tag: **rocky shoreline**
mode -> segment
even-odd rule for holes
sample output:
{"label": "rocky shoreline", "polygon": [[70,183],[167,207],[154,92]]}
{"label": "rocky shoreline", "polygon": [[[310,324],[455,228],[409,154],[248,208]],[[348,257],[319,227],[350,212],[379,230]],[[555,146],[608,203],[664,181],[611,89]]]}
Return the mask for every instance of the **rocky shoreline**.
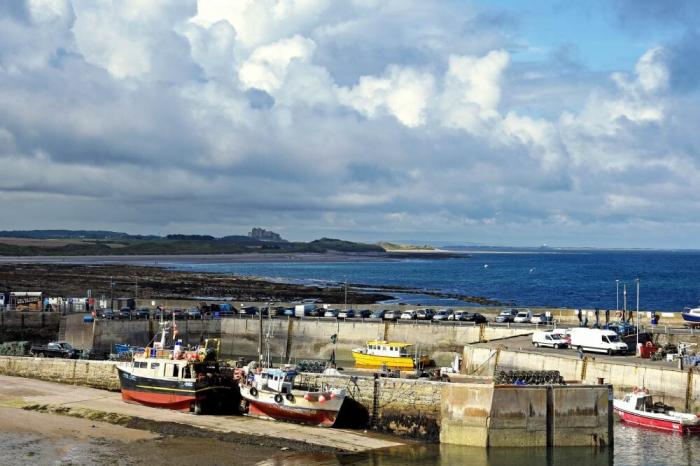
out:
{"label": "rocky shoreline", "polygon": [[[41,291],[46,296],[77,297],[86,296],[88,288],[94,296],[119,297],[147,297],[153,299],[195,299],[199,297],[225,297],[233,300],[247,302],[288,302],[309,298],[317,298],[327,302],[344,302],[344,287],[325,287],[271,282],[266,280],[211,273],[178,271],[159,267],[116,264],[17,263],[13,264],[0,264],[0,291]],[[375,292],[359,292],[354,289],[348,289],[348,301],[359,304],[367,304],[390,299],[392,295]]]}

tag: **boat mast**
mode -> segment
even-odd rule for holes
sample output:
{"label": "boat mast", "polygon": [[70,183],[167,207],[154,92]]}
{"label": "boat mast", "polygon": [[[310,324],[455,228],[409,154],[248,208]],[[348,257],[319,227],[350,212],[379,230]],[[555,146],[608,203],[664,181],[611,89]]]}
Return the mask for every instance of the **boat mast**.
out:
{"label": "boat mast", "polygon": [[[260,364],[262,364],[263,360],[263,326],[262,313],[262,309],[259,309],[259,336],[258,355],[258,359]],[[268,313],[269,311],[269,306],[268,308]]]}

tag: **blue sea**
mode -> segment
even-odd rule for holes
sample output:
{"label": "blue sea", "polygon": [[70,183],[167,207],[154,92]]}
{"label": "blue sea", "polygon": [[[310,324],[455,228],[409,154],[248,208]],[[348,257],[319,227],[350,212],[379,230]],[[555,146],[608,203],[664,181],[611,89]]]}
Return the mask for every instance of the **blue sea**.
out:
{"label": "blue sea", "polygon": [[[641,310],[680,311],[685,307],[697,305],[700,299],[700,251],[587,251],[507,253],[473,253],[462,258],[440,259],[418,259],[356,262],[202,263],[171,263],[167,266],[183,270],[211,272],[262,277],[278,281],[311,284],[347,282],[375,286],[384,285],[406,287],[422,290],[483,297],[520,306],[535,306],[608,309],[623,308],[625,286],[627,291],[627,309],[636,309],[636,279],[639,279],[639,302]],[[420,302],[427,305],[456,304],[451,301],[437,300],[428,296],[400,294],[397,300],[403,302]]]}

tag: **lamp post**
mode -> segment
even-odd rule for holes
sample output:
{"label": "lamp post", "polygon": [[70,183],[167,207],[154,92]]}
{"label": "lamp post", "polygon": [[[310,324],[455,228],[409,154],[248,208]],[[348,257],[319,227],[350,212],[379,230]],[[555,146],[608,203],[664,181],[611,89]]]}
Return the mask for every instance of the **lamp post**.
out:
{"label": "lamp post", "polygon": [[640,280],[638,277],[636,280],[636,338],[637,348],[639,348],[639,327],[640,323],[639,320],[639,298],[640,284]]}
{"label": "lamp post", "polygon": [[619,284],[620,280],[618,279],[615,280],[616,284],[616,312],[620,311],[619,310]]}

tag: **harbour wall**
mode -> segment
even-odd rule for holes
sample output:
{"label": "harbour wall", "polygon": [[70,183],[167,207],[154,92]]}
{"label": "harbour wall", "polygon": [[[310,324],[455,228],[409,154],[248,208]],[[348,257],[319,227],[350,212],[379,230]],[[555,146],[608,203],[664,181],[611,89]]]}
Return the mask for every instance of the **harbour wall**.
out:
{"label": "harbour wall", "polygon": [[49,381],[75,385],[79,385],[108,390],[119,391],[120,385],[115,363],[111,361],[92,361],[68,359],[0,356],[0,374],[5,375],[39,379]]}
{"label": "harbour wall", "polygon": [[[322,376],[318,374],[300,374],[300,383],[320,386],[326,384],[346,388],[352,397],[350,408],[354,408],[356,425],[358,413],[365,414],[364,424],[386,433],[422,440],[482,447],[497,446],[525,447],[536,446],[608,446],[612,436],[612,420],[608,405],[608,393],[611,387],[601,385],[589,386],[541,387],[495,386],[487,380],[476,378],[481,383],[448,383],[418,380],[357,376]],[[0,356],[0,374],[25,377],[110,390],[119,390],[119,382],[115,362]]]}
{"label": "harbour wall", "polygon": [[[448,365],[456,353],[461,353],[464,345],[484,341],[531,333],[532,329],[524,328],[479,326],[467,323],[443,324],[370,321],[345,321],[326,319],[307,318],[303,319],[268,319],[263,321],[263,335],[269,342],[270,356],[275,362],[293,359],[328,359],[335,348],[337,360],[352,360],[351,349],[364,346],[368,340],[381,339],[413,343],[419,352],[428,354],[440,365]],[[88,323],[83,322],[81,315],[71,315],[66,318],[65,340],[77,348],[109,351],[116,342],[144,346],[153,339],[158,329],[158,322],[151,320],[98,320]],[[178,336],[186,344],[197,344],[204,338],[216,337],[222,340],[221,354],[229,357],[257,355],[260,338],[260,322],[256,319],[235,317],[217,320],[177,320]],[[336,346],[331,341],[331,335],[337,335]]]}
{"label": "harbour wall", "polygon": [[49,313],[36,311],[32,312],[8,311],[2,311],[0,314],[0,343],[11,341],[29,341],[33,343],[44,343],[54,339],[59,332],[59,327],[61,316],[57,313]]}
{"label": "harbour wall", "polygon": [[516,351],[475,346],[465,346],[463,352],[463,367],[467,374],[493,375],[495,370],[528,370],[532,371],[547,370],[557,370],[567,380],[585,383],[596,383],[599,378],[604,378],[605,382],[613,385],[615,396],[620,397],[629,392],[636,386],[647,388],[657,401],[662,401],[682,411],[700,412],[700,370],[691,368],[683,370],[661,366],[620,361],[598,360],[594,356],[588,355],[581,359],[574,355],[566,354],[539,353],[525,350]]}

